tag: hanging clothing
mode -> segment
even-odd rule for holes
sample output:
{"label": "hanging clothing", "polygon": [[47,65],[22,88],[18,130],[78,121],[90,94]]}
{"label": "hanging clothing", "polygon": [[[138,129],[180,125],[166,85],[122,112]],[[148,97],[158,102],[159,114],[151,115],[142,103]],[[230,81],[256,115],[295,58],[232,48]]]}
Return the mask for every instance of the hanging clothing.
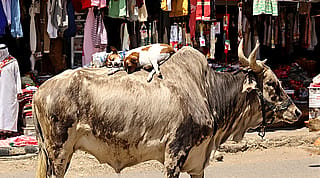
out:
{"label": "hanging clothing", "polygon": [[130,40],[128,31],[127,27],[127,23],[122,23],[120,28],[120,32],[121,46],[122,46],[121,50],[124,51],[129,51],[130,49]]}
{"label": "hanging clothing", "polygon": [[210,49],[209,58],[214,59],[215,59],[215,44],[217,41],[216,37],[215,36],[216,31],[215,26],[213,21],[210,28]]}
{"label": "hanging clothing", "polygon": [[172,11],[170,13],[170,17],[176,17],[183,16],[187,16],[189,12],[188,11],[188,0],[180,0],[178,1],[172,1]]}
{"label": "hanging clothing", "polygon": [[86,9],[92,7],[97,7],[102,8],[106,7],[106,0],[83,0],[81,1],[82,7],[82,9]]}
{"label": "hanging clothing", "polygon": [[276,0],[253,0],[253,15],[270,14],[273,16],[278,16],[278,1]]}
{"label": "hanging clothing", "polygon": [[127,13],[126,6],[126,0],[110,0],[109,3],[109,13],[108,15],[113,18],[115,18],[126,17]]}
{"label": "hanging clothing", "polygon": [[242,3],[240,3],[238,7],[238,44],[243,37],[242,30]]}
{"label": "hanging clothing", "polygon": [[94,48],[103,49],[105,48],[108,42],[107,35],[107,34],[104,23],[102,14],[99,8],[98,11],[93,22],[91,36],[92,34],[92,43],[94,47]]}
{"label": "hanging clothing", "polygon": [[138,9],[138,19],[140,22],[144,22],[147,21],[148,17],[147,9],[145,4],[145,0],[143,0],[143,6],[142,4],[141,8]]}
{"label": "hanging clothing", "polygon": [[52,5],[51,1],[53,0],[48,0],[47,5],[47,18],[48,16],[47,20],[48,18],[47,27],[47,32],[49,36],[49,38],[57,38],[58,34],[58,29],[54,26],[52,24],[51,5],[52,7],[51,3]]}
{"label": "hanging clothing", "polygon": [[92,30],[94,23],[95,19],[93,11],[93,8],[89,8],[85,24],[84,31],[83,51],[82,65],[85,66],[86,66],[90,63],[92,55],[94,52],[94,45],[92,39]]}
{"label": "hanging clothing", "polygon": [[157,26],[157,22],[155,19],[152,24],[152,42],[153,44],[158,43],[158,33]]}
{"label": "hanging clothing", "polygon": [[61,30],[62,31],[66,30],[68,28],[68,24],[67,7],[67,1],[65,0],[52,0],[51,3],[50,11],[51,17],[51,22],[54,27]]}
{"label": "hanging clothing", "polygon": [[74,13],[74,8],[72,4],[72,0],[67,0],[67,5],[68,21],[68,30],[67,28],[64,32],[64,37],[70,38],[68,37],[74,37],[76,34],[77,29],[76,27],[74,14],[75,12]]}
{"label": "hanging clothing", "polygon": [[308,50],[314,50],[314,49],[318,42],[317,39],[316,28],[315,17],[311,17],[311,33],[310,35],[311,39],[310,44],[308,48]]}
{"label": "hanging clothing", "polygon": [[148,41],[148,31],[146,26],[143,22],[140,29],[140,32],[141,42],[140,46],[144,46],[147,45]]}
{"label": "hanging clothing", "polygon": [[170,43],[171,47],[173,47],[176,52],[178,50],[178,47],[179,34],[178,30],[179,30],[178,25],[177,23],[173,23],[175,24],[171,25],[170,36]]}
{"label": "hanging clothing", "polygon": [[171,11],[172,9],[172,5],[171,7],[172,3],[171,5],[171,0],[162,0],[161,3],[161,9],[165,11]]}
{"label": "hanging clothing", "polygon": [[13,0],[1,0],[2,2],[4,12],[7,19],[7,22],[10,26],[11,22],[11,18],[12,20],[11,13],[11,1]]}
{"label": "hanging clothing", "polygon": [[1,36],[6,34],[6,30],[5,28],[7,27],[8,23],[3,7],[2,2],[0,2],[0,38]]}
{"label": "hanging clothing", "polygon": [[138,7],[136,5],[136,1],[132,0],[127,0],[127,16],[129,21],[137,21],[138,19]]}
{"label": "hanging clothing", "polygon": [[16,59],[9,55],[7,48],[0,50],[0,65],[1,67],[4,63],[8,63],[0,68],[1,73],[0,74],[0,126],[0,130],[17,131],[17,126],[19,107],[17,96],[20,93],[22,93],[21,87],[21,83],[20,74],[18,63]]}
{"label": "hanging clothing", "polygon": [[23,33],[21,24],[20,19],[20,5],[19,0],[12,0],[11,3],[11,35],[16,38],[21,37],[23,37]]}
{"label": "hanging clothing", "polygon": [[211,11],[211,7],[210,2],[211,4],[210,0],[197,0],[196,15],[196,20],[200,20],[207,21],[212,20],[210,19],[211,17],[210,13]]}
{"label": "hanging clothing", "polygon": [[197,4],[197,0],[190,0],[190,8],[189,21],[190,37],[192,39],[196,38],[195,37],[195,33],[196,21],[196,12]]}

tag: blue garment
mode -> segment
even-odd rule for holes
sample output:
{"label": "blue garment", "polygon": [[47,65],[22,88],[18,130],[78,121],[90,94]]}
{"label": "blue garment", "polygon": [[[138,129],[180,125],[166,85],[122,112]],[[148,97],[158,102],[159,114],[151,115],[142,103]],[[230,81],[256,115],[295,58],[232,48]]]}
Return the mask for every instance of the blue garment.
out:
{"label": "blue garment", "polygon": [[0,36],[2,36],[6,34],[6,28],[8,24],[7,23],[7,19],[5,14],[4,11],[2,3],[2,1],[0,1]]}
{"label": "blue garment", "polygon": [[16,38],[17,37],[23,37],[23,33],[21,24],[20,19],[20,7],[19,0],[12,0],[11,5],[11,35]]}
{"label": "blue garment", "polygon": [[67,28],[64,32],[64,37],[74,37],[76,34],[77,29],[76,28],[74,13],[74,8],[72,4],[72,1],[70,0],[67,1],[67,5],[68,21],[68,30]]}

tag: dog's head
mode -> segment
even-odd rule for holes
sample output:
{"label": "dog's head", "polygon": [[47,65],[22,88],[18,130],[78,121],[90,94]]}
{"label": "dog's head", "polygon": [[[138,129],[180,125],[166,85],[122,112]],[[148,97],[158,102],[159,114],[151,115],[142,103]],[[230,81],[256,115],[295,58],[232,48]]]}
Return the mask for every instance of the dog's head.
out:
{"label": "dog's head", "polygon": [[127,73],[131,73],[135,71],[136,69],[137,71],[138,66],[140,53],[136,52],[133,52],[127,56],[124,60],[124,66],[127,72]]}
{"label": "dog's head", "polygon": [[121,56],[118,52],[118,50],[114,47],[109,47],[111,48],[111,52],[108,56],[106,61],[107,65],[106,63],[107,66],[115,67],[119,67],[121,64]]}

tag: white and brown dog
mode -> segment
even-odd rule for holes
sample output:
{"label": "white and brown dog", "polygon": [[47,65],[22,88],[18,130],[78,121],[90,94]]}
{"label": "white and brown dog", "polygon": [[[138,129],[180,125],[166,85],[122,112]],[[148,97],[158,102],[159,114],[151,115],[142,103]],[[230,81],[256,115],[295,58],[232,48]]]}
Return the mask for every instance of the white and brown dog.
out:
{"label": "white and brown dog", "polygon": [[149,83],[152,79],[155,72],[158,76],[158,77],[162,78],[161,71],[160,73],[159,65],[163,64],[166,60],[168,60],[171,55],[175,53],[174,49],[170,46],[166,44],[153,44],[145,46],[144,46],[130,50],[126,53],[123,61],[124,63],[124,67],[127,72],[129,74],[141,68],[145,69],[146,70],[151,70],[148,76],[147,80]]}

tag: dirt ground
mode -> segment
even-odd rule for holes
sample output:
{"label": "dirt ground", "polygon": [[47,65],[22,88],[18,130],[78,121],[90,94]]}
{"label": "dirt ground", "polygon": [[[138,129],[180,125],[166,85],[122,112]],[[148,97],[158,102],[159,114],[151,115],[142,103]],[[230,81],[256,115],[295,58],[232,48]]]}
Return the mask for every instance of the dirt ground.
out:
{"label": "dirt ground", "polygon": [[[272,144],[265,146],[267,148],[258,148],[250,149],[251,147],[245,151],[239,151],[235,153],[230,153],[222,152],[223,158],[223,162],[218,162],[212,158],[209,167],[216,166],[220,164],[240,164],[244,162],[248,163],[253,162],[258,163],[263,161],[280,160],[289,160],[293,158],[304,158],[319,157],[320,161],[320,148],[312,146],[312,142],[305,142],[297,146],[293,144],[291,144],[276,146],[272,146]],[[81,151],[77,151],[73,156],[70,167],[65,177],[96,177],[110,175],[116,175],[112,168],[105,164],[101,164],[91,155]],[[10,159],[0,158],[0,178],[5,177],[21,177],[18,175],[26,175],[22,177],[34,177],[37,164],[37,156],[20,159],[12,158]],[[142,163],[132,167],[126,168],[120,174],[130,174],[152,171],[163,172],[163,165],[156,161],[150,161],[148,162]],[[280,135],[286,135],[291,138],[293,134],[288,134],[283,132],[281,133],[277,133],[269,134],[269,144],[272,137],[275,140],[286,140]],[[257,136],[253,134],[249,135],[243,140],[255,140]],[[305,136],[302,134],[310,134],[305,130],[294,134]],[[289,140],[285,142],[297,142],[296,139]],[[251,137],[255,139],[250,139]]]}

